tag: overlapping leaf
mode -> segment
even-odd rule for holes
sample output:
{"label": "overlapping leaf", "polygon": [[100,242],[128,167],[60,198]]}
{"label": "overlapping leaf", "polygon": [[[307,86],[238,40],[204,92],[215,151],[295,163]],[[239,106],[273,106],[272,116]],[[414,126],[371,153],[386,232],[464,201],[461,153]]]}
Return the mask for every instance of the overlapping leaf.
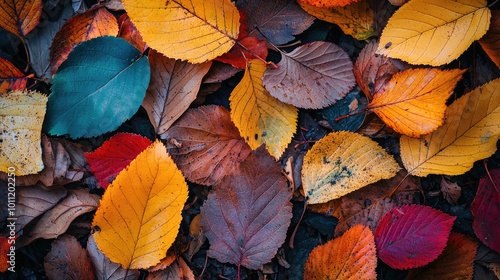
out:
{"label": "overlapping leaf", "polygon": [[374,94],[372,100],[368,105],[367,109],[374,112],[388,125],[397,132],[412,137],[419,137],[424,134],[427,134],[437,129],[444,121],[446,106],[446,101],[452,93],[456,84],[465,70],[453,69],[455,70],[441,70],[433,68],[425,69],[409,69],[394,75],[386,84],[382,91]]}
{"label": "overlapping leaf", "polygon": [[157,0],[144,2],[140,0],[124,0],[123,4],[130,18],[140,32],[144,40],[149,46],[170,58],[176,59],[187,60],[192,63],[201,63],[221,55],[230,50],[238,37],[239,25],[239,14],[233,3],[229,0],[209,1],[193,0],[179,0],[167,1]]}
{"label": "overlapping leaf", "polygon": [[181,221],[181,212],[187,199],[188,192],[187,185],[182,174],[168,154],[165,147],[160,141],[156,141],[133,160],[128,167],[123,170],[108,188],[102,199],[93,221],[93,226],[96,230],[93,235],[100,250],[112,261],[120,264],[124,268],[129,269],[147,268],[158,263],[165,255],[167,250],[175,240]]}
{"label": "overlapping leaf", "polygon": [[42,161],[41,134],[42,125],[45,113],[47,97],[36,91],[22,90],[24,91],[19,90],[0,95],[0,171],[12,173],[16,175],[24,175],[36,173],[42,170],[44,166]]}
{"label": "overlapping leaf", "polygon": [[228,176],[210,193],[201,210],[201,219],[200,223],[210,243],[210,248],[207,252],[208,256],[215,258],[221,262],[228,262],[251,269],[262,269],[262,265],[270,261],[275,255],[278,249],[285,240],[292,213],[292,206],[290,202],[292,195],[288,188],[286,180],[282,174],[280,166],[262,148],[251,154],[240,165],[234,174]]}
{"label": "overlapping leaf", "polygon": [[114,130],[137,111],[144,98],[150,77],[150,71],[147,58],[141,56],[140,52],[123,39],[112,37],[98,37],[77,46],[70,54],[65,62],[59,67],[52,86],[52,93],[49,97],[44,127],[50,134],[57,135],[69,134],[72,138],[96,136],[106,132]]}
{"label": "overlapping leaf", "polygon": [[105,142],[99,148],[92,152],[84,154],[87,160],[91,170],[102,188],[106,189],[112,180],[114,180],[118,173],[126,167],[140,153],[150,145],[153,143],[150,140],[139,135],[127,133],[118,133]]}
{"label": "overlapping leaf", "polygon": [[393,177],[400,168],[393,158],[389,155],[375,142],[369,138],[352,132],[333,132],[319,140],[305,156],[302,171],[302,182],[307,202],[313,204],[326,202],[330,200],[335,199],[382,179],[387,179]]}
{"label": "overlapping leaf", "polygon": [[[144,52],[147,48],[147,46],[139,32],[126,13],[118,17],[118,21],[119,31],[118,36],[125,39],[135,47],[141,52]],[[109,3],[111,2],[106,2]]]}
{"label": "overlapping leaf", "polygon": [[497,140],[500,136],[500,128],[498,124],[500,120],[500,79],[496,79],[464,95],[449,106],[446,112],[447,119],[445,124],[432,133],[419,139],[402,136],[400,140],[401,154],[403,164],[410,174],[420,176],[425,176],[429,174],[438,174],[457,175],[462,174],[470,169],[475,161],[489,156],[495,152]]}
{"label": "overlapping leaf", "polygon": [[215,185],[219,184],[222,178],[227,175],[232,173],[251,151],[250,147],[246,144],[243,138],[239,134],[238,130],[231,121],[229,111],[219,106],[210,105],[188,110],[184,114],[165,134],[165,138],[169,140],[169,152],[173,157],[177,165],[182,171],[187,180],[204,185]]}
{"label": "overlapping leaf", "polygon": [[388,265],[396,269],[404,269],[420,267],[425,265],[436,259],[442,252],[446,245],[453,223],[456,218],[428,206],[414,205],[408,205],[400,208],[394,208],[382,218],[374,234],[379,258]]}
{"label": "overlapping leaf", "polygon": [[312,250],[306,262],[304,270],[304,279],[377,279],[377,275],[375,269],[377,265],[377,259],[374,238],[371,230],[367,227],[361,225],[357,225],[349,230],[342,236],[317,247]]}
{"label": "overlapping leaf", "polygon": [[153,50],[148,54],[151,70],[151,80],[142,106],[146,109],[150,120],[154,127],[156,133],[165,139],[165,133],[170,127],[189,107],[191,103],[195,100],[203,78],[211,66],[211,62],[200,64],[193,64],[183,61],[168,58]]}
{"label": "overlapping leaf", "polygon": [[221,56],[216,58],[216,60],[226,63],[230,64],[235,67],[245,69],[247,61],[257,58],[266,59],[268,52],[266,41],[260,40],[255,37],[249,36],[243,38],[237,42],[229,52]]}
{"label": "overlapping leaf", "polygon": [[0,2],[0,27],[17,36],[22,38],[26,35],[38,25],[42,11],[42,7],[43,5],[42,0],[5,0]]}
{"label": "overlapping leaf", "polygon": [[265,72],[263,80],[264,85],[271,95],[286,103],[302,108],[317,109],[326,107],[334,103],[345,96],[353,87],[355,83],[355,79],[352,71],[353,65],[348,55],[339,47],[333,43],[317,41],[300,46],[288,54],[282,52],[282,58],[278,65],[279,69],[269,69]]}
{"label": "overlapping leaf", "polygon": [[26,88],[27,79],[24,76],[23,72],[14,66],[11,62],[0,57],[0,94],[7,92],[9,90],[21,90]]}
{"label": "overlapping leaf", "polygon": [[339,6],[345,6],[355,2],[357,2],[360,0],[299,0],[299,3],[305,3],[318,7],[325,8],[329,8]]}
{"label": "overlapping leaf", "polygon": [[243,77],[239,84],[235,87],[230,96],[231,119],[239,130],[241,135],[249,145],[254,150],[264,144],[272,156],[279,158],[290,141],[295,131],[298,114],[297,108],[284,103],[270,95],[263,85],[262,78],[266,69],[266,64],[259,60],[254,59],[249,61]]}
{"label": "overlapping leaf", "polygon": [[380,41],[380,48],[377,53],[404,60],[413,64],[424,64],[436,66],[449,63],[460,56],[474,41],[479,39],[485,34],[489,27],[491,14],[486,0],[444,0],[440,1],[430,0],[413,0],[399,8],[390,19],[383,31]]}
{"label": "overlapping leaf", "polygon": [[491,21],[490,26],[488,30],[484,36],[479,40],[479,42],[484,50],[495,64],[500,68],[500,10],[491,10]]}

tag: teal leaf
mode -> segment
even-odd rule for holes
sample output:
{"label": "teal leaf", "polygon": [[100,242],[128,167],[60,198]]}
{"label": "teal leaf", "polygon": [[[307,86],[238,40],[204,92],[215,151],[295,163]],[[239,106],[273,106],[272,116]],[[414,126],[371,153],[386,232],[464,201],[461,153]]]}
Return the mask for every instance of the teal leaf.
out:
{"label": "teal leaf", "polygon": [[150,78],[150,67],[146,56],[142,56],[139,51],[122,38],[112,37],[98,37],[75,47],[66,60],[59,68],[53,80],[52,91],[48,99],[44,130],[53,135],[68,135],[73,138],[96,136],[116,129],[125,121],[130,118],[136,113],[143,101]]}

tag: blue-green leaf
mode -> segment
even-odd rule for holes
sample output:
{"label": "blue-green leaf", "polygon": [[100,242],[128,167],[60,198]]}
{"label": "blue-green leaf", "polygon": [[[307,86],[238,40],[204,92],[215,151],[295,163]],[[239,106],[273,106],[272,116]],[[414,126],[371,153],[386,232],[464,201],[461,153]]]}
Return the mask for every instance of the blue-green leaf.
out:
{"label": "blue-green leaf", "polygon": [[45,131],[53,135],[68,135],[73,138],[84,137],[93,137],[116,129],[125,121],[134,115],[143,101],[150,78],[150,69],[147,57],[141,55],[139,51],[123,39],[115,37],[99,37],[76,46],[67,59],[59,68],[53,80],[52,92],[48,99],[47,110],[44,126]]}

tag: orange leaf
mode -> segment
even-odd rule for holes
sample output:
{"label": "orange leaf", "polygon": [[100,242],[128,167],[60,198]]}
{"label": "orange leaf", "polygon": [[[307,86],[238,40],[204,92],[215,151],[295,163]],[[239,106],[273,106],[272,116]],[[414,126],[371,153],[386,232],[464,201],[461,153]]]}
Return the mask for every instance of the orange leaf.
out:
{"label": "orange leaf", "polygon": [[317,247],[312,250],[305,264],[304,273],[304,279],[376,279],[376,269],[377,261],[374,237],[370,229],[361,225],[357,225],[349,230],[342,236]]}
{"label": "orange leaf", "polygon": [[125,39],[135,47],[142,53],[143,52],[147,49],[147,44],[143,41],[142,37],[136,27],[130,19],[126,13],[118,17],[119,32],[118,36]]}
{"label": "orange leaf", "polygon": [[492,13],[490,27],[486,34],[479,41],[479,42],[484,50],[495,64],[500,68],[500,10],[491,10],[491,15]]}
{"label": "orange leaf", "polygon": [[118,33],[118,26],[116,18],[104,8],[95,8],[89,10],[82,14],[74,16],[68,20],[56,34],[50,49],[50,57],[52,68],[52,75],[56,72],[59,66],[65,61],[75,45],[88,40],[101,36],[116,36]]}
{"label": "orange leaf", "polygon": [[0,57],[0,93],[4,93],[10,90],[25,89],[26,87],[27,79],[24,74],[9,61],[4,59]]}
{"label": "orange leaf", "polygon": [[0,27],[21,38],[26,35],[38,25],[42,11],[42,0],[5,0],[0,2]]}
{"label": "orange leaf", "polygon": [[409,69],[394,75],[381,92],[375,93],[372,100],[368,105],[367,109],[374,112],[389,126],[399,133],[407,135],[411,137],[418,137],[436,130],[444,121],[446,106],[445,102],[451,94],[456,84],[461,79],[461,75],[467,70],[453,69],[455,70],[442,70],[431,68],[425,69]]}

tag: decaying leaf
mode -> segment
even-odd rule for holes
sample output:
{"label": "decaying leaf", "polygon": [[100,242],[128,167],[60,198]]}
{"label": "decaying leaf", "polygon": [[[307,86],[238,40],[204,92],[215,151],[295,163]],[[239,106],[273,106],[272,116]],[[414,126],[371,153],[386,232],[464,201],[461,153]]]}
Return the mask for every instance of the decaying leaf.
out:
{"label": "decaying leaf", "polygon": [[387,179],[393,177],[400,168],[393,158],[389,155],[375,142],[369,138],[352,132],[332,132],[317,142],[308,152],[304,158],[304,162],[302,170],[302,182],[307,201],[309,204],[321,203],[341,197],[351,192],[382,179]]}
{"label": "decaying leaf", "polygon": [[304,268],[304,279],[310,280],[317,279],[377,279],[377,275],[375,269],[377,265],[377,259],[374,238],[371,230],[367,227],[361,225],[357,225],[349,230],[342,236],[328,242],[313,249],[309,255]]}
{"label": "decaying leaf", "polygon": [[156,141],[133,160],[116,178],[106,191],[96,212],[92,225],[96,230],[93,235],[100,250],[112,261],[120,264],[123,268],[130,269],[147,268],[158,263],[175,240],[181,221],[181,212],[188,195],[187,185],[181,173],[167,153],[166,148],[160,141]]}
{"label": "decaying leaf", "polygon": [[164,270],[154,272],[150,272],[145,280],[175,280],[179,279],[186,280],[195,280],[195,276],[194,276],[193,272],[182,258],[179,258]]}
{"label": "decaying leaf", "polygon": [[451,182],[447,180],[443,177],[441,181],[441,191],[443,195],[444,198],[451,204],[457,204],[459,199],[461,195],[461,187],[455,182]]}
{"label": "decaying leaf", "polygon": [[491,21],[490,26],[488,30],[484,36],[479,40],[479,42],[484,50],[488,55],[493,62],[500,68],[500,10],[491,10]]}
{"label": "decaying leaf", "polygon": [[431,174],[457,175],[462,174],[472,168],[474,161],[488,157],[496,151],[496,143],[500,136],[500,100],[500,79],[496,79],[487,84],[473,90],[452,103],[446,111],[447,119],[445,124],[432,133],[419,139],[402,136],[400,140],[401,155],[404,166],[411,175],[424,176]]}
{"label": "decaying leaf", "polygon": [[[124,13],[118,18],[118,22],[119,30],[118,37],[124,38],[126,40],[135,47],[141,52],[144,52],[148,47],[145,42],[144,42],[140,33],[132,22],[128,16],[128,14]],[[121,0],[115,0],[118,1],[121,3]],[[109,3],[111,2],[106,2]]]}
{"label": "decaying leaf", "polygon": [[10,90],[21,90],[26,88],[27,79],[22,71],[20,70],[9,61],[0,57],[0,94],[6,93]]}
{"label": "decaying leaf", "polygon": [[17,36],[22,38],[35,28],[39,23],[43,5],[42,0],[10,0],[8,1],[0,1],[0,27]]}

